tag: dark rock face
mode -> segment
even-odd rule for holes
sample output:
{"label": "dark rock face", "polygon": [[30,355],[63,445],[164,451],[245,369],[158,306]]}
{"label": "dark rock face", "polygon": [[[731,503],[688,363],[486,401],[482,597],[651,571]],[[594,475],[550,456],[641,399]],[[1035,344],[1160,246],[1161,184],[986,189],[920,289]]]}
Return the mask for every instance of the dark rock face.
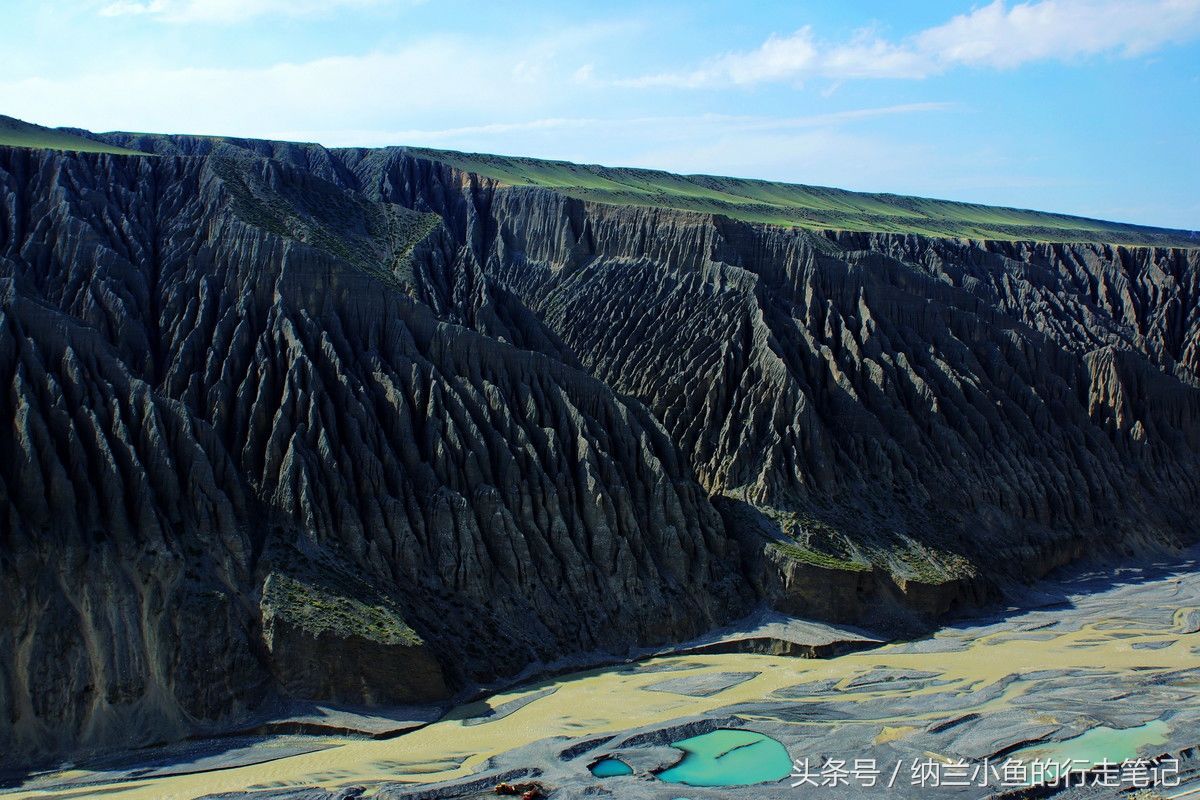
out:
{"label": "dark rock face", "polygon": [[[982,597],[990,579],[1037,573],[1088,550],[1170,542],[1194,535],[1189,515],[1200,499],[1200,251],[955,241],[781,229],[680,212],[589,204],[544,190],[511,188],[408,153],[186,138],[109,137],[160,155],[139,157],[0,150],[0,516],[0,750],[17,763],[85,747],[137,744],[222,727],[276,692],[372,703],[440,696],[467,682],[514,674],[533,662],[687,638],[742,614],[763,597],[862,622],[874,613],[873,587],[787,588],[823,578],[763,553],[770,538],[866,564],[895,600],[932,614]],[[279,613],[264,582],[333,573],[354,578],[321,588],[326,618]],[[338,631],[335,617],[360,603],[386,611],[377,631]],[[390,638],[388,619],[411,630],[416,639]]]}
{"label": "dark rock face", "polygon": [[[737,551],[681,453],[647,410],[575,368],[440,321],[393,281],[360,268],[361,253],[378,252],[387,264],[400,244],[388,210],[286,163],[193,158],[105,158],[0,149],[0,274],[0,410],[9,433],[0,440],[0,750],[14,758],[95,745],[130,744],[220,726],[275,690],[270,664],[285,657],[265,647],[258,597],[267,574],[302,561],[335,562],[388,598],[443,665],[450,683],[514,673],[530,663],[580,651],[624,649],[693,635],[732,615],[751,598],[736,579]],[[364,687],[360,700],[403,694],[403,687]]]}
{"label": "dark rock face", "polygon": [[[1200,251],[953,242],[889,235],[814,234],[646,209],[593,206],[540,191],[494,189],[472,207],[486,209],[490,239],[461,253],[439,299],[465,324],[534,349],[546,343],[620,391],[643,401],[689,457],[705,489],[764,507],[807,509],[867,551],[884,531],[887,551],[897,544],[949,576],[958,557],[1018,572],[1073,556],[1095,532],[1126,541],[1177,535],[1189,529],[1183,497],[1196,497],[1200,374],[1198,370]],[[904,562],[892,559],[895,570],[913,575]]]}

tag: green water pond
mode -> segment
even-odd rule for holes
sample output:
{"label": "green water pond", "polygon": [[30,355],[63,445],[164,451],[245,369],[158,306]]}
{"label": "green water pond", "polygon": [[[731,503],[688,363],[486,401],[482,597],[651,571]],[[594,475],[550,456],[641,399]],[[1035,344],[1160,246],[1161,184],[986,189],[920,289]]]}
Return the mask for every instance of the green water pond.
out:
{"label": "green water pond", "polygon": [[685,755],[679,763],[657,775],[662,781],[700,787],[740,786],[782,780],[791,773],[792,762],[785,747],[779,742],[760,733],[743,730],[719,729],[711,732],[672,743],[673,747],[683,750]]}
{"label": "green water pond", "polygon": [[1028,762],[1038,758],[1056,764],[1064,764],[1069,760],[1093,765],[1102,761],[1115,764],[1137,757],[1144,747],[1166,743],[1169,724],[1162,720],[1153,720],[1142,725],[1122,729],[1100,726],[1087,731],[1075,737],[1058,742],[1035,745],[1013,753],[1008,757]]}
{"label": "green water pond", "polygon": [[589,769],[595,777],[602,778],[615,777],[629,775],[633,773],[632,768],[627,764],[619,759],[608,757],[600,760],[592,764]]}

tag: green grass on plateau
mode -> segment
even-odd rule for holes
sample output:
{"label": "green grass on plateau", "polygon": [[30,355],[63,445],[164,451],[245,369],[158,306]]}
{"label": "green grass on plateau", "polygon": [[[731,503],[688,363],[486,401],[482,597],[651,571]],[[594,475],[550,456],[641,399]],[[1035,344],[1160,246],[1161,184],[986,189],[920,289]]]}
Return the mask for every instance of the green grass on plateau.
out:
{"label": "green grass on plateau", "polygon": [[134,155],[139,152],[92,139],[62,130],[42,127],[9,117],[0,115],[0,146],[99,153]]}
{"label": "green grass on plateau", "polygon": [[888,194],[861,193],[833,188],[704,175],[679,175],[653,170],[607,167],[528,158],[414,149],[415,153],[509,185],[549,188],[577,198],[610,204],[657,207],[722,215],[747,222],[864,232],[913,233],[935,237],[1200,247],[1200,233],[1119,223],[1060,214]]}

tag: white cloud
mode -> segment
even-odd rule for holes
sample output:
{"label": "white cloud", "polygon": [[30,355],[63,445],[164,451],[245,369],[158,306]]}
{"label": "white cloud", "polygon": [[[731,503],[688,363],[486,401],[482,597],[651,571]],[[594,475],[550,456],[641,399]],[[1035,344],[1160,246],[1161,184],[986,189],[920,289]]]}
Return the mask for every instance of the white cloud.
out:
{"label": "white cloud", "polygon": [[815,63],[818,55],[810,27],[807,26],[788,36],[771,35],[758,49],[745,53],[732,53],[721,56],[692,71],[650,75],[619,82],[625,85],[638,86],[670,86],[688,88],[699,88],[717,85],[742,85],[800,77],[806,74]]}
{"label": "white cloud", "polygon": [[823,51],[819,66],[821,75],[839,80],[859,78],[925,78],[933,69],[926,56],[907,47],[893,44],[877,36],[873,31],[865,30],[855,35],[848,43],[828,47]]}
{"label": "white cloud", "polygon": [[773,80],[785,79],[808,68],[817,57],[817,50],[812,41],[811,28],[805,27],[791,36],[781,37],[773,35],[755,51],[745,56],[728,56],[717,61],[714,72],[724,74],[735,84],[747,84]]}
{"label": "white cloud", "polygon": [[347,129],[370,131],[406,126],[447,127],[488,120],[568,115],[592,102],[604,87],[570,79],[600,43],[628,34],[629,24],[597,22],[561,27],[542,35],[490,39],[482,36],[431,35],[375,52],[248,67],[164,67],[148,61],[50,77],[0,78],[0,107],[5,113],[45,125],[76,126],[98,131],[127,130],[261,137],[280,131]]}
{"label": "white cloud", "polygon": [[870,30],[862,31],[845,43],[817,42],[809,26],[787,36],[772,35],[758,49],[715,56],[694,69],[659,73],[617,81],[621,85],[641,87],[714,88],[822,77],[837,80],[856,78],[922,78],[958,66],[1009,68],[1036,61],[1053,60],[1065,61],[1102,54],[1133,57],[1200,36],[1200,0],[1043,0],[1009,6],[1005,0],[996,0],[900,42],[888,41]]}
{"label": "white cloud", "polygon": [[554,46],[531,41],[500,54],[493,48],[480,48],[478,41],[455,37],[431,37],[391,51],[355,56],[327,57],[301,63],[282,63],[260,68],[126,68],[66,77],[0,81],[0,107],[10,114],[44,124],[81,126],[97,130],[135,130],[260,136],[267,130],[320,128],[332,120],[365,128],[404,118],[437,123],[456,119],[544,113],[545,105],[575,90],[563,83],[537,77],[555,72],[549,64],[560,56]]}
{"label": "white cloud", "polygon": [[1024,3],[1007,8],[1003,0],[996,0],[987,6],[956,17],[945,24],[925,31],[917,36],[912,46],[942,64],[965,64],[1004,68],[1041,60],[1064,60],[1107,52],[1126,57],[1144,54],[1167,44],[1184,41],[1200,33],[1200,0],[1153,0],[1149,2],[1129,2],[1125,0],[1044,0],[1038,3]]}
{"label": "white cloud", "polygon": [[237,22],[260,16],[297,16],[326,13],[338,8],[361,7],[384,4],[390,0],[115,0],[100,9],[99,13],[104,16],[144,15],[170,22],[203,22],[218,23]]}

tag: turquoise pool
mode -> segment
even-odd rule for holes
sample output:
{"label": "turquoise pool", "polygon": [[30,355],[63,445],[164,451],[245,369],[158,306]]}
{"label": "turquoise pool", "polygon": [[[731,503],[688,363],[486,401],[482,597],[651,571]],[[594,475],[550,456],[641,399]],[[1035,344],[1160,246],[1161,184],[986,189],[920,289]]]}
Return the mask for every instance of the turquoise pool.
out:
{"label": "turquoise pool", "polygon": [[594,776],[600,778],[616,777],[633,774],[633,770],[628,764],[616,758],[608,757],[600,760],[592,764],[589,769]]}
{"label": "turquoise pool", "polygon": [[1030,746],[1011,754],[1009,758],[1022,760],[1028,762],[1039,758],[1050,763],[1063,764],[1068,761],[1085,762],[1090,765],[1103,761],[1116,764],[1137,757],[1144,748],[1165,743],[1169,729],[1168,723],[1162,720],[1153,720],[1140,726],[1118,729],[1102,726],[1091,729],[1078,736],[1058,742]]}
{"label": "turquoise pool", "polygon": [[743,730],[718,729],[712,732],[672,743],[672,746],[684,751],[685,755],[679,763],[658,775],[662,781],[702,787],[738,786],[783,780],[791,773],[792,761],[782,743],[760,733]]}

